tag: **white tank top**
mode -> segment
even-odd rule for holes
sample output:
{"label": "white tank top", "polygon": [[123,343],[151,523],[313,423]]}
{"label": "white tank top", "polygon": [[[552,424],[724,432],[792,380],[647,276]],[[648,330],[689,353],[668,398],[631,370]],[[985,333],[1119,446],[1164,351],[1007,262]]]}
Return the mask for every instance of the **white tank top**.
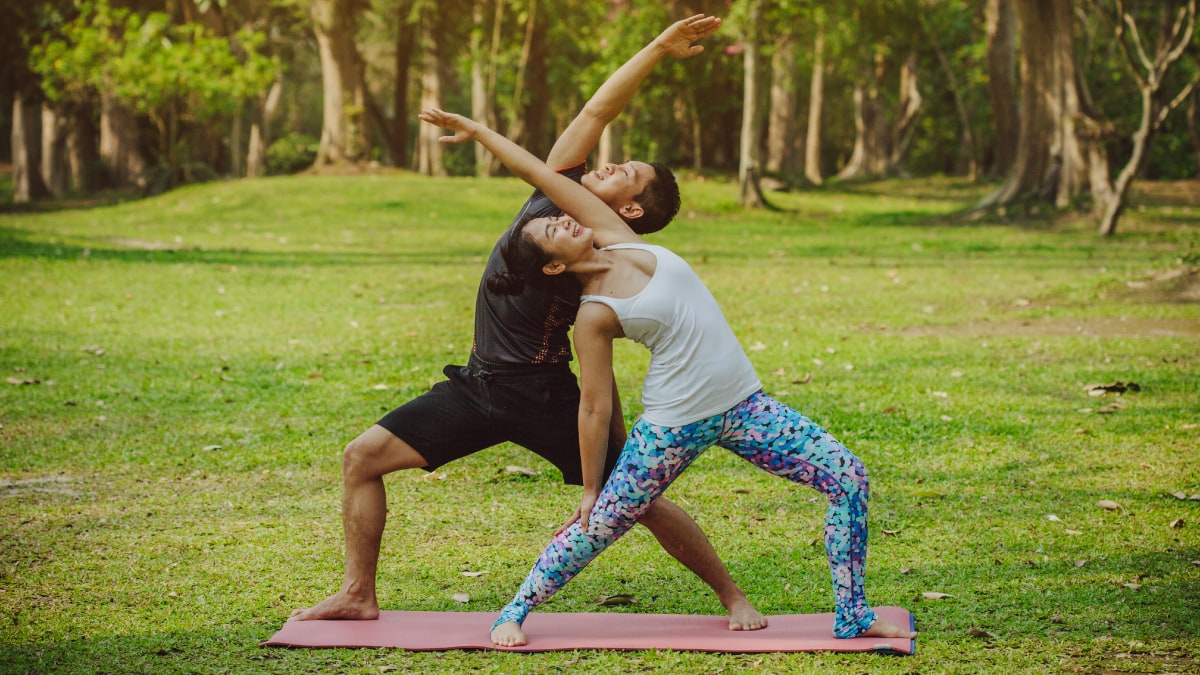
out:
{"label": "white tank top", "polygon": [[647,244],[627,243],[610,246],[602,250],[635,249],[651,252],[658,261],[649,283],[634,297],[619,299],[584,294],[580,302],[597,302],[607,305],[615,312],[627,337],[647,347],[652,355],[642,389],[643,419],[653,424],[663,426],[684,426],[724,412],[762,388],[756,372],[725,319],[717,303],[704,284],[684,260],[666,248]]}

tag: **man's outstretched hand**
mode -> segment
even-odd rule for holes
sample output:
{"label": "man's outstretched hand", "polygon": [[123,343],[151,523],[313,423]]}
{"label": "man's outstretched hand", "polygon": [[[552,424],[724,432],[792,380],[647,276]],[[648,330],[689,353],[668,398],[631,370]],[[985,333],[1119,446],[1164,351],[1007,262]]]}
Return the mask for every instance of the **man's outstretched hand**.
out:
{"label": "man's outstretched hand", "polygon": [[697,55],[704,51],[704,47],[695,43],[715,32],[721,26],[721,19],[717,17],[698,14],[677,22],[668,27],[656,40],[658,47],[664,50],[668,55],[678,58],[686,58]]}
{"label": "man's outstretched hand", "polygon": [[439,141],[449,143],[460,143],[473,140],[477,133],[480,125],[472,120],[461,115],[450,113],[434,108],[426,108],[421,111],[418,116],[420,120],[439,128],[449,129],[455,132],[452,136],[439,136]]}

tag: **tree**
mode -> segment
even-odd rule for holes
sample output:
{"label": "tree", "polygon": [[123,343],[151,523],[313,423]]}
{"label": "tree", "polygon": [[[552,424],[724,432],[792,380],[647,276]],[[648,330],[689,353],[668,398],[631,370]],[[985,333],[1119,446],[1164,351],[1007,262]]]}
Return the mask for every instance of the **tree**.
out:
{"label": "tree", "polygon": [[[1132,135],[1130,156],[1118,175],[1107,200],[1097,205],[1102,211],[1099,229],[1101,235],[1110,236],[1114,233],[1130,187],[1145,160],[1149,143],[1171,112],[1190,97],[1200,81],[1200,73],[1195,74],[1170,100],[1165,98],[1171,94],[1164,91],[1172,68],[1189,49],[1195,49],[1192,39],[1197,19],[1197,0],[1175,1],[1160,7],[1159,32],[1153,44],[1146,44],[1133,13],[1124,0],[1117,0],[1111,5],[1101,3],[1116,25],[1116,35],[1130,71],[1136,80],[1141,100],[1141,114],[1138,126]],[[1161,21],[1172,14],[1174,21]]]}
{"label": "tree", "polygon": [[368,158],[371,147],[367,113],[367,97],[364,70],[365,66],[356,44],[359,15],[367,8],[366,0],[312,0],[309,10],[321,64],[323,100],[323,118],[320,145],[316,162],[317,166],[356,162]]}
{"label": "tree", "polygon": [[994,131],[992,146],[993,156],[991,171],[997,175],[1007,175],[1013,166],[1019,135],[1018,99],[1015,82],[1015,17],[1012,0],[987,0],[985,9],[988,91],[992,109],[992,119]]}
{"label": "tree", "polygon": [[106,116],[110,123],[135,124],[128,110],[147,116],[155,131],[155,149],[162,169],[162,188],[192,179],[194,147],[188,142],[187,127],[194,123],[202,124],[221,115],[230,115],[240,104],[275,78],[277,64],[256,51],[264,38],[248,31],[238,33],[237,39],[246,55],[243,60],[234,55],[229,41],[212,35],[199,24],[173,25],[167,14],[155,12],[141,14],[122,9],[113,9],[101,2],[85,10],[65,27],[61,38],[48,39],[33,50],[33,64],[43,78],[43,87],[51,101],[70,97],[70,92],[104,91],[104,105],[113,107]]}
{"label": "tree", "polygon": [[1079,78],[1074,47],[1072,0],[1014,0],[1021,46],[1020,61],[1021,90],[1020,129],[1013,165],[1004,183],[981,201],[981,206],[1005,204],[1019,199],[1040,198],[1063,208],[1090,188],[1093,192],[1107,190],[1106,165],[1096,143],[1080,132],[1083,126],[1096,123],[1079,90]]}
{"label": "tree", "polygon": [[814,185],[821,185],[823,181],[820,159],[821,155],[822,117],[824,102],[825,54],[825,30],[822,11],[816,10],[816,32],[813,42],[813,59],[805,151],[804,173],[807,180]]}
{"label": "tree", "polygon": [[739,183],[739,204],[751,208],[762,208],[768,205],[762,193],[759,181],[761,176],[760,148],[762,128],[762,109],[759,92],[761,38],[763,0],[747,0],[746,16],[742,26],[743,95],[742,100],[743,106],[740,138],[738,179]]}

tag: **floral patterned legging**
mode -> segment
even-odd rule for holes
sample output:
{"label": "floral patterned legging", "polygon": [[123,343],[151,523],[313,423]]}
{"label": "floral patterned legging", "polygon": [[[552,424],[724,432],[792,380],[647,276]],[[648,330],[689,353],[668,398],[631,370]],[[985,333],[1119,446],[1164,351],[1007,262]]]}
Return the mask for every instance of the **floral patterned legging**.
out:
{"label": "floral patterned legging", "polygon": [[840,638],[855,637],[870,627],[877,618],[866,602],[864,583],[867,542],[868,477],[864,465],[836,439],[801,414],[759,391],[725,413],[681,427],[664,427],[637,421],[614,469],[595,503],[585,531],[577,521],[554,538],[539,558],[513,600],[503,610],[493,627],[511,621],[521,624],[532,609],[548,599],[613,542],[629,530],[667,488],[701,453],[713,445],[724,447],[773,474],[813,487],[829,498],[824,539],[831,572],[836,605],[834,635]]}

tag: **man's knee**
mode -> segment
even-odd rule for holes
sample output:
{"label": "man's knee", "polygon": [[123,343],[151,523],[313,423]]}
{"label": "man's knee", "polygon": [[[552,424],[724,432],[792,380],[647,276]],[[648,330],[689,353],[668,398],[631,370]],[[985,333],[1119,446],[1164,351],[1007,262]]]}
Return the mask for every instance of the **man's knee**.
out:
{"label": "man's knee", "polygon": [[424,458],[405,442],[381,427],[375,426],[346,444],[342,454],[342,468],[344,480],[360,480],[377,478],[397,470],[422,467],[428,464]]}

